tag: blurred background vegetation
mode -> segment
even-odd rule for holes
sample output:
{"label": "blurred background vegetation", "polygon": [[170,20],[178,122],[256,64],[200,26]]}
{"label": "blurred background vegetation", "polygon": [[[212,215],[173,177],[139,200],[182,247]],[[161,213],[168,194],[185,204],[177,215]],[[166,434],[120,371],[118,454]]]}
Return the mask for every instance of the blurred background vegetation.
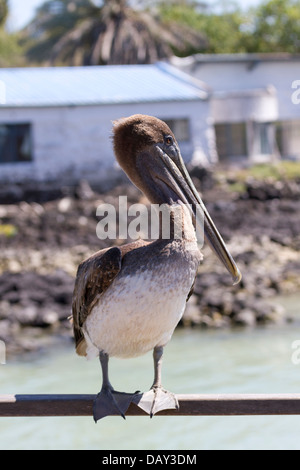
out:
{"label": "blurred background vegetation", "polygon": [[20,31],[12,32],[8,26],[10,4],[9,0],[0,0],[0,67],[42,65],[92,65],[150,63],[168,58],[172,55],[187,56],[194,53],[258,53],[279,52],[300,53],[300,0],[263,0],[257,7],[241,8],[237,2],[220,0],[209,6],[205,1],[185,0],[172,0],[168,1],[154,0],[105,0],[96,2],[91,0],[47,0],[38,8],[32,21]]}

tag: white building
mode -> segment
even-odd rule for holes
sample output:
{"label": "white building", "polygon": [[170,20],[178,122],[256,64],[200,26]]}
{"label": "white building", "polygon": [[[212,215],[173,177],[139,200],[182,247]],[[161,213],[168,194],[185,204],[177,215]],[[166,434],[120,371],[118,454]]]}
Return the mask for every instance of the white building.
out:
{"label": "white building", "polygon": [[215,136],[210,117],[209,95],[203,84],[167,64],[158,63],[154,65],[57,68],[0,69],[0,182],[49,181],[74,182],[85,177],[93,183],[113,177],[117,171],[112,148],[111,136],[112,120],[138,113],[153,115],[167,121],[173,129],[179,142],[183,156],[187,161],[194,159],[205,164],[216,160]]}
{"label": "white building", "polygon": [[262,161],[280,157],[292,159],[300,159],[300,57],[287,54],[230,54],[212,55],[200,54],[183,59],[173,58],[171,63],[190,75],[207,83],[212,91],[211,106],[211,114],[214,121],[219,159],[227,161],[228,159],[241,161],[242,157],[246,157],[251,161]]}

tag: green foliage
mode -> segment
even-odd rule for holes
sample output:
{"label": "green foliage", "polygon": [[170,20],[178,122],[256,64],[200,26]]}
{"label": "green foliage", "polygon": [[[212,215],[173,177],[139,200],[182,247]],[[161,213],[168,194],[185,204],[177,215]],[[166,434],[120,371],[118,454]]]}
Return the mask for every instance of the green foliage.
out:
{"label": "green foliage", "polygon": [[245,21],[242,14],[238,11],[230,13],[226,13],[217,15],[203,15],[200,22],[200,27],[207,38],[208,42],[208,49],[203,52],[212,53],[220,53],[245,52],[243,37],[242,26]]}
{"label": "green foliage", "polygon": [[254,165],[247,169],[239,170],[234,174],[240,185],[250,177],[259,180],[271,179],[275,181],[282,180],[299,180],[300,176],[300,162],[288,161],[279,161],[278,163],[272,164],[260,164]]}
{"label": "green foliage", "polygon": [[217,181],[219,181],[223,186],[225,181],[228,191],[235,193],[242,194],[247,190],[247,181],[253,179],[259,182],[267,182],[271,183],[279,181],[293,181],[300,182],[300,162],[292,161],[285,161],[283,160],[273,164],[268,163],[262,164],[256,164],[248,168],[240,169],[227,169],[227,171],[221,170],[217,171],[215,176]]}
{"label": "green foliage", "polygon": [[245,192],[246,188],[245,182],[241,182],[237,181],[238,182],[230,183],[228,185],[228,190],[231,192],[235,193],[242,194]]}
{"label": "green foliage", "polygon": [[296,53],[300,52],[300,0],[270,0],[263,3],[256,9],[251,12],[252,20],[252,28],[253,34],[248,36],[248,52],[281,52]]}
{"label": "green foliage", "polygon": [[19,35],[17,34],[10,33],[6,31],[5,26],[9,11],[9,0],[0,0],[0,67],[4,67],[19,66],[24,65],[24,59],[22,53],[22,49],[19,42]]}
{"label": "green foliage", "polygon": [[10,224],[0,224],[0,237],[10,238],[14,237],[17,233],[17,229],[14,225]]}
{"label": "green foliage", "polygon": [[16,34],[10,34],[0,27],[0,67],[10,67],[25,66],[25,60],[23,54],[22,48],[19,42],[19,36]]}
{"label": "green foliage", "polygon": [[292,180],[296,179],[299,180],[300,178],[300,162],[288,161],[282,161],[281,164],[282,171],[286,179],[290,179]]}
{"label": "green foliage", "polygon": [[[21,34],[9,34],[4,28],[8,13],[9,0],[0,0],[0,67],[26,65],[26,59],[30,64],[37,63],[80,65],[123,63],[147,63],[165,59],[171,55],[187,56],[194,53],[255,53],[278,52],[300,53],[300,0],[263,0],[257,7],[249,9],[241,9],[233,0],[217,0],[211,4],[197,0],[106,0],[99,1],[87,0],[48,0],[37,10],[35,18]],[[26,55],[21,53],[26,49]]]}
{"label": "green foliage", "polygon": [[6,21],[8,14],[8,0],[0,0],[0,27],[4,25]]}
{"label": "green foliage", "polygon": [[[201,32],[204,36],[206,40],[204,47],[196,52],[211,53],[222,53],[245,52],[244,42],[244,32],[245,26],[248,22],[246,14],[241,12],[235,3],[231,3],[230,8],[222,8],[223,2],[219,2],[219,7],[212,10],[202,10],[195,6],[195,2],[185,2],[175,2],[167,3],[163,2],[160,6],[162,17],[169,21],[180,21],[197,31]],[[196,51],[187,51],[191,53]]]}
{"label": "green foliage", "polygon": [[195,3],[190,1],[162,3],[160,8],[163,16],[168,19],[176,19],[203,33],[207,41],[207,47],[197,52],[212,53],[221,53],[254,52],[258,53],[275,52],[283,52],[296,53],[300,52],[300,0],[268,0],[261,3],[258,7],[247,10],[240,10],[236,4],[219,1],[215,4],[215,8],[202,11],[197,10]]}

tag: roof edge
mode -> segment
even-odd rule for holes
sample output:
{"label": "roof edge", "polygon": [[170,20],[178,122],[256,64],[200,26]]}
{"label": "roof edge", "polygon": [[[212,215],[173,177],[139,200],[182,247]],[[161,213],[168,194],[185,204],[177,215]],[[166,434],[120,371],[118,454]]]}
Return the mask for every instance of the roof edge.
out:
{"label": "roof edge", "polygon": [[210,88],[207,84],[199,79],[195,78],[188,74],[182,71],[173,65],[167,62],[157,62],[155,65],[161,70],[166,73],[172,75],[172,77],[177,79],[184,83],[194,87],[199,94],[199,98],[208,99],[209,96],[212,90]]}
{"label": "roof edge", "polygon": [[217,54],[197,54],[182,58],[175,56],[171,57],[171,62],[174,66],[179,65],[195,65],[205,63],[234,63],[238,62],[242,63],[257,62],[296,62],[300,61],[300,54],[283,53],[239,53]]}

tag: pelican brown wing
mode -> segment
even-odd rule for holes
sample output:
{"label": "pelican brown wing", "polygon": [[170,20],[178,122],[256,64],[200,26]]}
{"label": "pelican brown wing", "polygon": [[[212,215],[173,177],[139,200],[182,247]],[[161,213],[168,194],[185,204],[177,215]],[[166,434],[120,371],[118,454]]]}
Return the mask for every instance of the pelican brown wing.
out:
{"label": "pelican brown wing", "polygon": [[86,355],[86,344],[82,330],[82,327],[86,319],[91,312],[103,293],[108,289],[121,270],[123,257],[129,252],[133,250],[149,244],[149,242],[140,239],[119,247],[107,248],[97,252],[79,265],[76,278],[72,303],[72,310],[73,328],[77,354],[84,356]]}
{"label": "pelican brown wing", "polygon": [[73,296],[72,308],[73,320],[73,327],[76,346],[76,352],[80,355],[86,355],[86,344],[82,331],[82,327],[86,319],[99,299],[102,293],[106,291],[121,270],[122,255],[121,248],[114,247],[109,249],[101,250],[80,264],[78,269]]}

